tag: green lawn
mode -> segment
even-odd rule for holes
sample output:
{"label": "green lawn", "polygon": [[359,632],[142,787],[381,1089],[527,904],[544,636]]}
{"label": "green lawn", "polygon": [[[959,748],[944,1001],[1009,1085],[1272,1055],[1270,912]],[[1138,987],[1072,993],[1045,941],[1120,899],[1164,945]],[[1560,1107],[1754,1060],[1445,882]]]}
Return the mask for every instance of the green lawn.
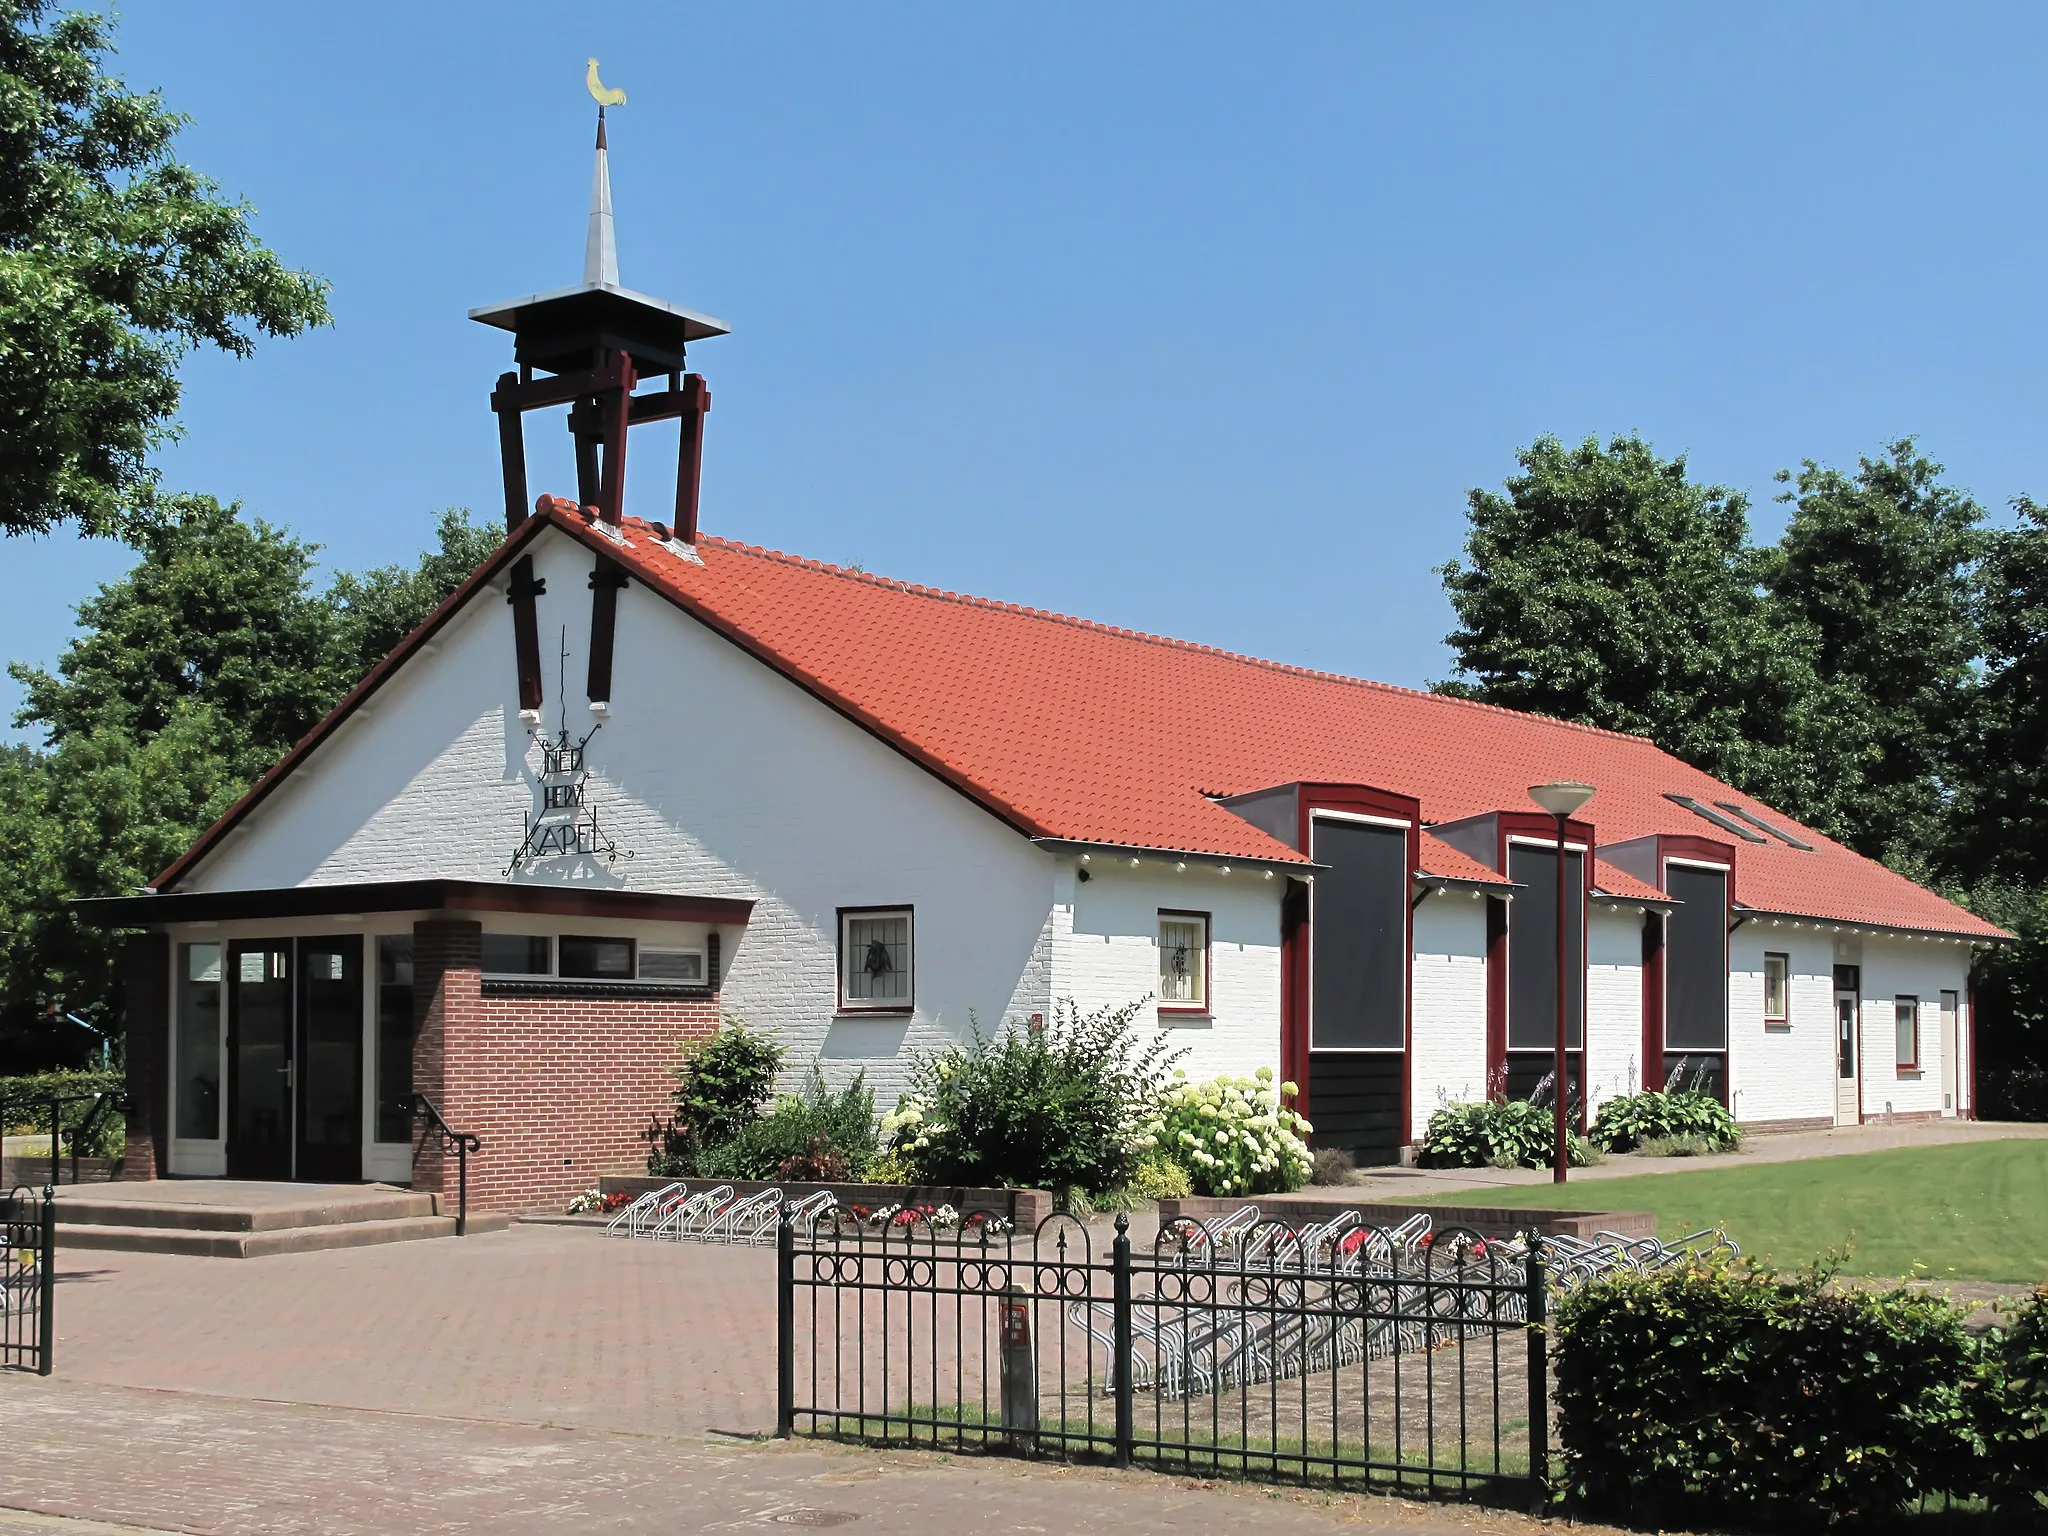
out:
{"label": "green lawn", "polygon": [[1473,1191],[1440,1197],[1432,1203],[1654,1212],[1660,1237],[1671,1238],[1709,1227],[1723,1227],[1748,1255],[1785,1267],[1801,1266],[1828,1249],[1846,1249],[1845,1274],[1898,1277],[1919,1270],[1933,1277],[2039,1284],[2048,1278],[2048,1140],[2000,1140],[1814,1159],[1573,1182],[1563,1194],[1549,1184]]}

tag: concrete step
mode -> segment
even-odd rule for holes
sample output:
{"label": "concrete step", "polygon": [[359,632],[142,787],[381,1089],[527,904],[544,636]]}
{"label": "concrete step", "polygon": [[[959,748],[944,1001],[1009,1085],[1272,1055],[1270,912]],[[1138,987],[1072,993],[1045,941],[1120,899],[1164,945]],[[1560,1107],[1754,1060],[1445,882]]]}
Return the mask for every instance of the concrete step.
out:
{"label": "concrete step", "polygon": [[435,1196],[408,1191],[359,1189],[310,1191],[300,1197],[287,1186],[269,1203],[210,1203],[195,1189],[193,1201],[137,1197],[116,1184],[86,1189],[68,1186],[59,1192],[56,1217],[61,1230],[76,1227],[134,1227],[208,1232],[261,1233],[423,1217],[436,1215]]}
{"label": "concrete step", "polygon": [[[393,1242],[454,1237],[455,1223],[453,1216],[411,1215],[407,1216],[297,1226],[259,1231],[212,1228],[76,1223],[60,1226],[58,1240],[60,1273],[63,1267],[62,1252],[69,1250],[111,1250],[231,1258],[249,1258],[379,1245]],[[513,1221],[507,1213],[471,1213],[466,1226],[470,1236],[506,1229]]]}

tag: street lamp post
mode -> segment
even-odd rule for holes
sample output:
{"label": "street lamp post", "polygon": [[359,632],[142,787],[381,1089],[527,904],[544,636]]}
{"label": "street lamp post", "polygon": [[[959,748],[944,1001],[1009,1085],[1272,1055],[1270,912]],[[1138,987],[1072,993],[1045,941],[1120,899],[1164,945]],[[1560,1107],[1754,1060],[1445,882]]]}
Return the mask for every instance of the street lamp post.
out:
{"label": "street lamp post", "polygon": [[1556,821],[1556,1003],[1554,1068],[1553,1072],[1555,1119],[1553,1182],[1563,1185],[1568,1179],[1569,1133],[1567,1120],[1569,1079],[1568,1073],[1567,902],[1567,822],[1596,793],[1593,786],[1581,782],[1569,781],[1531,786],[1530,797]]}

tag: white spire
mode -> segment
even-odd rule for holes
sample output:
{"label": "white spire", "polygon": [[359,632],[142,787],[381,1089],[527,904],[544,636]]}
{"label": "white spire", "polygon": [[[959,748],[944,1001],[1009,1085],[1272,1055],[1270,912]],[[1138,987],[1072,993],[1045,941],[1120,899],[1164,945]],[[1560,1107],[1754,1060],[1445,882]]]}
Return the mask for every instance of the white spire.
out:
{"label": "white spire", "polygon": [[586,284],[608,284],[615,287],[620,283],[615,240],[613,212],[609,179],[604,108],[600,105],[583,278]]}

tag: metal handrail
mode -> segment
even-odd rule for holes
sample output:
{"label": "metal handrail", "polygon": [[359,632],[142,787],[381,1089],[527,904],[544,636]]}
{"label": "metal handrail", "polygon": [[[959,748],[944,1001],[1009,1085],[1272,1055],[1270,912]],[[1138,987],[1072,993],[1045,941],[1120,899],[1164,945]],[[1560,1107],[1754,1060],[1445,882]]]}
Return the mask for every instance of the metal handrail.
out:
{"label": "metal handrail", "polygon": [[[433,1101],[423,1093],[413,1093],[406,1101],[412,1118],[439,1132],[444,1150],[453,1145],[458,1159],[458,1208],[455,1236],[466,1236],[467,1177],[466,1166],[468,1153],[481,1149],[481,1140],[473,1133],[457,1131],[450,1127]],[[414,1163],[425,1140],[423,1133],[420,1144],[414,1148]]]}
{"label": "metal handrail", "polygon": [[95,1106],[82,1121],[70,1128],[73,1185],[79,1182],[79,1142],[93,1130],[107,1111],[118,1107],[124,1114],[133,1108],[130,1095],[114,1090],[103,1090],[90,1093],[19,1099],[14,1102],[24,1107],[31,1106],[48,1111],[50,1127],[50,1185],[61,1184],[62,1145],[65,1132],[61,1124],[61,1110],[66,1104],[91,1103]]}

